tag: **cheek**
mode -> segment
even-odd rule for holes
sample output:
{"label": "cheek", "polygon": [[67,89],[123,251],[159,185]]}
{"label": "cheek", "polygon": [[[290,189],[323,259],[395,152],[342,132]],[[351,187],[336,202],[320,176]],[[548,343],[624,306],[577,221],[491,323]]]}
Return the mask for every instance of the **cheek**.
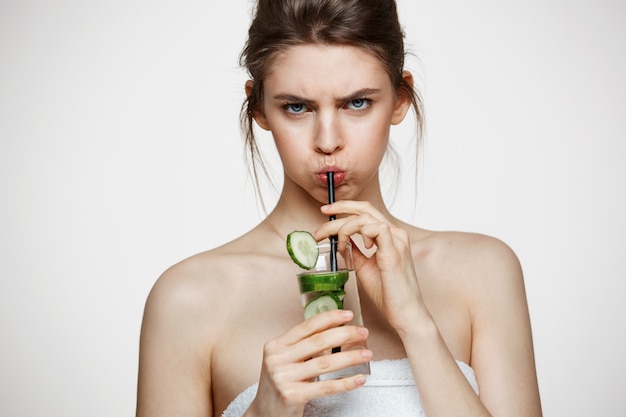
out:
{"label": "cheek", "polygon": [[275,130],[272,132],[275,145],[283,166],[285,169],[290,170],[304,167],[303,161],[309,156],[310,150],[310,146],[306,138],[302,132],[295,131],[291,130]]}
{"label": "cheek", "polygon": [[383,152],[386,150],[389,138],[390,128],[389,124],[378,122],[380,123],[367,123],[349,128],[349,133],[351,138],[351,142],[355,144],[357,149],[360,154],[366,154],[370,155],[381,151]]}
{"label": "cheek", "polygon": [[275,145],[284,162],[286,162],[287,157],[299,159],[305,158],[311,152],[313,140],[313,127],[310,122],[304,121],[295,122],[287,120],[287,121],[280,117],[273,117],[270,121],[271,132],[274,140]]}

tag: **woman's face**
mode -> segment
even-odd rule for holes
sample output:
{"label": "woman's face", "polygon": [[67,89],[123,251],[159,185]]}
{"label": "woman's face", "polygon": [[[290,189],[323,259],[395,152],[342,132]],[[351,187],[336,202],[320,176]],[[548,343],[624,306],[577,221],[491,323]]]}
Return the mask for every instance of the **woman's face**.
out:
{"label": "woman's face", "polygon": [[275,58],[270,72],[264,83],[263,110],[255,116],[257,123],[263,128],[271,131],[283,164],[286,187],[296,185],[320,202],[325,202],[327,198],[327,171],[335,171],[336,199],[365,199],[368,192],[378,192],[378,169],[387,147],[391,124],[396,124],[403,120],[410,105],[410,100],[396,96],[389,77],[376,57],[372,54],[360,48],[349,46],[304,45],[289,48]]}

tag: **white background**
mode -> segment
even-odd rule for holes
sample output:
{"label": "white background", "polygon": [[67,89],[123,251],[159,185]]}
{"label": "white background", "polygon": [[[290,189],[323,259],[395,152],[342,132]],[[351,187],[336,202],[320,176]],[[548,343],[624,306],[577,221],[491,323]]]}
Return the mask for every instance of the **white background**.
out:
{"label": "white background", "polygon": [[[245,232],[262,218],[244,166],[237,119],[246,75],[236,65],[249,21],[250,1],[64,1],[0,0],[0,416],[130,416],[134,414],[139,331],[144,301],[154,281],[165,268],[187,256],[218,245]],[[427,133],[419,169],[417,211],[409,195],[413,187],[409,160],[393,210],[401,217],[426,228],[474,231],[494,235],[510,244],[523,262],[533,326],[540,386],[545,416],[625,416],[626,408],[623,379],[626,374],[625,278],[626,102],[626,3],[615,0],[448,1],[404,0],[398,4],[411,50],[420,58],[409,60],[426,101]],[[393,133],[401,150],[410,145],[410,122]],[[276,194],[266,194],[270,207]]]}

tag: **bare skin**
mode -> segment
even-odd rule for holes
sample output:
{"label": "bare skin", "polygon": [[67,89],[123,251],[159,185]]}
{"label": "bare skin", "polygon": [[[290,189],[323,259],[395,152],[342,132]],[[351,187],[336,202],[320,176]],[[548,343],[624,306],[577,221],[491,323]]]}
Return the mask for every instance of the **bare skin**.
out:
{"label": "bare skin", "polygon": [[[295,48],[276,60],[276,70],[266,81],[264,111],[256,116],[260,127],[271,130],[285,168],[284,187],[278,205],[260,225],[243,236],[216,249],[192,257],[168,269],[158,281],[147,301],[141,341],[137,416],[219,416],[240,391],[259,381],[259,392],[246,415],[301,416],[307,400],[359,388],[364,382],[363,376],[313,383],[310,378],[333,369],[367,361],[408,357],[427,415],[541,416],[528,314],[521,270],[514,253],[500,241],[482,235],[424,230],[399,221],[388,211],[381,196],[377,168],[386,146],[389,125],[401,122],[409,107],[407,100],[395,95],[374,57],[353,47],[311,46]],[[340,325],[350,320],[339,311],[322,314],[304,322],[295,277],[296,269],[285,250],[285,235],[295,229],[312,230],[319,241],[337,233],[341,240],[353,239],[363,252],[376,252],[369,258],[355,250],[355,267],[363,293],[362,310],[366,329]],[[344,173],[337,187],[338,203],[325,207],[325,185],[317,175],[327,167],[340,167]],[[315,353],[346,341],[367,340],[368,350],[338,353],[321,360],[307,360]],[[481,397],[476,396],[456,365],[455,359],[468,363],[475,370]],[[365,104],[350,95],[355,90],[371,101]],[[292,106],[293,98],[305,98],[306,107]],[[331,213],[339,218],[328,223]]]}

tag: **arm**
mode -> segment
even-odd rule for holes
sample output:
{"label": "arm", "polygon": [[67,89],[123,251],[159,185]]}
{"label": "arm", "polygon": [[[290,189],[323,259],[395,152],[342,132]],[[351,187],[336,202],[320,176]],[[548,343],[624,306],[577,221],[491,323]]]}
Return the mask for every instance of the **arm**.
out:
{"label": "arm", "polygon": [[173,269],[165,273],[156,283],[147,300],[141,332],[138,385],[137,417],[179,416],[212,416],[211,381],[209,342],[202,339],[201,335],[209,334],[197,318],[201,306],[206,304],[206,300],[200,300],[200,293],[189,280],[187,280]]}
{"label": "arm", "polygon": [[476,374],[480,392],[479,401],[462,376],[433,321],[425,312],[412,333],[403,338],[426,409],[430,411],[430,415],[523,416],[542,416],[536,378],[530,324],[521,269],[513,252],[501,242],[484,236],[470,235],[457,244],[461,247],[453,254],[445,257],[445,262],[452,265],[445,268],[447,274],[463,278],[464,284],[454,281],[457,286],[463,285],[471,321],[471,352],[470,363]]}
{"label": "arm", "polygon": [[516,256],[507,246],[494,239],[482,243],[488,264],[481,269],[474,286],[472,311],[473,337],[471,362],[479,381],[482,402],[496,415],[541,416],[541,410],[534,358],[531,328],[522,271]]}
{"label": "arm", "polygon": [[376,252],[370,259],[355,251],[355,269],[359,278],[359,282],[399,335],[407,353],[427,415],[438,416],[541,416],[533,359],[528,316],[519,264],[510,250],[495,239],[474,235],[468,241],[458,242],[454,249],[443,248],[441,244],[431,242],[419,250],[438,253],[443,259],[437,266],[427,268],[434,279],[446,282],[450,289],[461,287],[464,295],[456,301],[459,308],[469,310],[471,333],[470,365],[475,368],[481,396],[476,396],[457,365],[423,299],[409,237],[404,229],[395,226],[367,202],[342,201],[321,209],[326,214],[347,214],[345,218],[324,224],[316,233],[318,240],[333,234],[344,240],[359,232],[367,249],[376,244]]}

